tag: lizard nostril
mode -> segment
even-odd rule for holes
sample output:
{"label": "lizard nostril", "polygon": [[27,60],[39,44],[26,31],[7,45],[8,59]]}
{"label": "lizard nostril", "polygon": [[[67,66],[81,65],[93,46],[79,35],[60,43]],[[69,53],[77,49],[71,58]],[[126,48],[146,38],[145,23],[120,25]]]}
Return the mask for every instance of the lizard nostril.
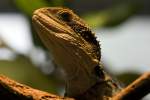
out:
{"label": "lizard nostril", "polygon": [[64,21],[69,22],[71,21],[71,14],[67,12],[63,12],[59,14],[60,18]]}

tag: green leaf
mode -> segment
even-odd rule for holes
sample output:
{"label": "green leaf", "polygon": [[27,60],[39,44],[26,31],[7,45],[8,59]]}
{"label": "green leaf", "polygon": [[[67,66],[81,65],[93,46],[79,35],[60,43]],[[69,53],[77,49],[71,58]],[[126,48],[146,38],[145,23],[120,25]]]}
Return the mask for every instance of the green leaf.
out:
{"label": "green leaf", "polygon": [[64,0],[51,0],[51,1],[54,7],[55,6],[63,6],[65,2]]}
{"label": "green leaf", "polygon": [[31,16],[34,10],[35,10],[42,7],[48,6],[48,3],[44,0],[14,0],[14,1],[16,5],[20,10],[26,14]]}
{"label": "green leaf", "polygon": [[122,83],[125,85],[128,85],[135,80],[140,76],[140,74],[135,72],[127,72],[117,75],[117,80],[118,78],[121,82]]}
{"label": "green leaf", "polygon": [[17,58],[13,60],[9,61],[5,60],[0,60],[0,74],[4,75],[13,79],[19,82],[30,86],[37,89],[43,90],[45,91],[54,93],[58,93],[59,89],[59,88],[60,87],[56,86],[58,81],[52,77],[51,77],[47,75],[46,75],[40,71],[41,70],[34,66],[33,64],[27,57],[23,56],[19,55],[21,56],[17,56]]}
{"label": "green leaf", "polygon": [[138,9],[139,5],[132,4],[128,3],[124,4],[123,2],[123,4],[119,4],[116,6],[112,7],[108,9],[105,9],[101,11],[93,12],[83,15],[83,19],[85,19],[85,21],[93,27],[97,27],[110,26],[114,26],[119,24],[123,22],[135,13],[139,8]]}

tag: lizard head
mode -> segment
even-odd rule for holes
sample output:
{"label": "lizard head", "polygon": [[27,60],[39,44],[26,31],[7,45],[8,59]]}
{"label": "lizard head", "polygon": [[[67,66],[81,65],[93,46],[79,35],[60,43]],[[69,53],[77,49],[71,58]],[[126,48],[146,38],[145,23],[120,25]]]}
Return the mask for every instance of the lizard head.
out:
{"label": "lizard head", "polygon": [[[42,8],[35,11],[33,17],[33,23],[36,23],[36,26],[39,26],[46,27],[42,29],[47,29],[48,32],[49,30],[49,34],[50,34],[55,38],[60,38],[65,40],[69,39],[70,43],[73,42],[77,42],[73,44],[77,44],[84,48],[88,54],[95,59],[100,60],[101,55],[100,52],[100,48],[99,43],[96,39],[94,32],[93,34],[92,32],[87,24],[80,18],[71,10],[67,8],[57,7],[48,7],[46,8]],[[40,35],[42,34],[43,35],[39,37],[43,37],[44,36],[41,32]],[[72,41],[75,40],[77,41]],[[87,46],[89,47],[86,47]]]}
{"label": "lizard head", "polygon": [[[95,79],[89,77],[93,77],[92,74],[95,66],[99,65],[100,59],[100,47],[98,42],[95,37],[94,32],[93,34],[88,26],[88,25],[71,10],[67,8],[57,7],[48,7],[44,8],[41,8],[35,11],[32,18],[33,20],[33,24],[42,41],[51,52],[53,54],[55,63],[60,66],[62,66],[66,73],[69,80],[75,80],[73,81],[69,81],[70,83],[68,84],[78,84],[75,86],[70,86],[68,90],[68,91],[71,90],[75,91],[71,94],[77,94],[84,91],[80,91],[82,90],[86,91],[85,90],[95,84]],[[80,84],[80,88],[78,87],[79,81],[80,83],[82,79],[84,79],[84,82]]]}

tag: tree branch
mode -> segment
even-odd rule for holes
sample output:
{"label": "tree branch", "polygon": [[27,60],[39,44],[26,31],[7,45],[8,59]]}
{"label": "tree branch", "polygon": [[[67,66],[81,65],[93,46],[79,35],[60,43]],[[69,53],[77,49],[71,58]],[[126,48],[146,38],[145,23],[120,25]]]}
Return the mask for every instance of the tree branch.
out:
{"label": "tree branch", "polygon": [[[0,77],[0,98],[4,98],[6,100],[75,100],[75,99],[64,97],[59,96],[45,92],[35,89],[32,88],[27,86],[14,81],[2,75]],[[116,93],[112,98],[112,99],[110,97],[110,100],[134,100],[138,100],[142,98],[149,93],[150,93],[150,72],[148,72],[144,74],[128,86],[120,91],[121,92]]]}
{"label": "tree branch", "polygon": [[27,86],[14,81],[2,75],[0,77],[0,98],[4,98],[4,100],[75,100],[71,98],[63,97],[59,96],[45,92],[35,89],[32,88]]}
{"label": "tree branch", "polygon": [[115,95],[114,96],[112,99],[113,100],[139,100],[149,93],[150,93],[150,72],[146,72],[148,73],[145,73],[140,77],[128,86],[121,91]]}

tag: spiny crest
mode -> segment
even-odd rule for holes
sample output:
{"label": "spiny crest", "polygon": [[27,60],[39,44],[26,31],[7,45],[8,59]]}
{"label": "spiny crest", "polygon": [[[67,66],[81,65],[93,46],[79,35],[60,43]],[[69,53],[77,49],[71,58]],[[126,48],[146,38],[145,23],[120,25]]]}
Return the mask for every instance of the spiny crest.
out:
{"label": "spiny crest", "polygon": [[100,47],[99,43],[96,39],[96,38],[89,28],[83,26],[74,22],[70,23],[67,24],[71,27],[72,27],[72,28],[75,32],[76,33],[82,36],[82,38],[86,40],[88,42],[94,45],[92,53],[95,54],[96,52],[96,57],[99,61],[100,59],[100,55],[101,57],[100,51]]}
{"label": "spiny crest", "polygon": [[100,46],[98,41],[97,41],[95,36],[88,27],[85,22],[81,19],[71,10],[66,9],[66,10],[59,11],[58,14],[57,12],[59,18],[63,21],[69,26],[72,27],[70,28],[74,30],[73,31],[79,35],[88,42],[93,45],[93,49],[92,52],[91,50],[92,54],[96,55],[96,57],[99,61],[101,56],[100,50]]}

